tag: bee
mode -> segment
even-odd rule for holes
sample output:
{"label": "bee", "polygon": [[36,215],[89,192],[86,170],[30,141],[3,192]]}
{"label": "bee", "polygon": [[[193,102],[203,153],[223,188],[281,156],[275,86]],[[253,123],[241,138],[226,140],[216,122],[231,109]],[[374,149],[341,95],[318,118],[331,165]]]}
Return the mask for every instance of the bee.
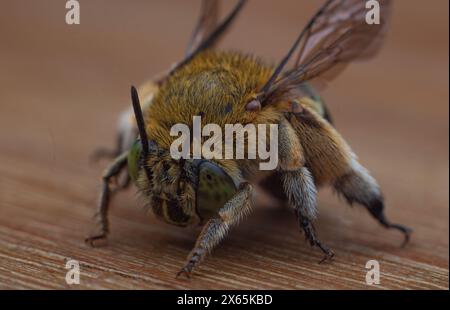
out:
{"label": "bee", "polygon": [[[370,58],[378,51],[386,32],[391,5],[391,0],[379,0],[380,12],[380,24],[366,23],[366,2],[359,0],[328,0],[318,10],[300,33],[286,55],[277,66],[272,66],[253,56],[235,52],[218,51],[214,48],[242,10],[246,1],[240,0],[222,21],[218,21],[218,1],[206,0],[202,2],[200,16],[188,45],[184,58],[167,71],[141,86],[138,93],[136,88],[131,88],[132,108],[120,116],[117,149],[113,152],[100,151],[97,156],[112,155],[116,157],[103,174],[103,184],[97,214],[101,231],[86,240],[91,245],[98,245],[97,241],[106,239],[109,232],[108,211],[112,194],[134,182],[145,202],[157,217],[170,224],[181,226],[202,225],[202,230],[185,263],[177,275],[191,276],[192,272],[237,223],[251,211],[255,184],[277,196],[283,198],[292,208],[309,244],[320,249],[325,254],[321,262],[333,258],[334,252],[319,240],[313,224],[317,216],[317,189],[328,184],[350,204],[356,203],[363,206],[384,227],[404,233],[404,245],[409,241],[411,229],[391,222],[385,217],[383,196],[378,183],[360,163],[348,144],[335,128],[323,101],[311,85],[318,81],[331,81],[349,62]],[[199,115],[208,122],[223,126],[227,123],[238,124],[278,124],[278,164],[275,170],[268,172],[258,170],[259,159],[172,158],[169,149],[175,138],[169,134],[173,124],[191,124],[193,117]],[[113,181],[127,168],[124,179],[114,187]]]}

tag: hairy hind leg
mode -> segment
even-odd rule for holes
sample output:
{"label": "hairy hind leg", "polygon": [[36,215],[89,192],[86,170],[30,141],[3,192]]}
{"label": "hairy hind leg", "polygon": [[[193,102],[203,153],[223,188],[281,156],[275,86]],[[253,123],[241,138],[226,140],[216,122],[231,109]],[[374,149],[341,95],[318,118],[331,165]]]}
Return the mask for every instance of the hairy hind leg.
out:
{"label": "hairy hind leg", "polygon": [[351,164],[351,170],[346,174],[338,178],[334,183],[334,187],[338,193],[343,195],[349,204],[353,204],[355,202],[364,206],[369,212],[380,224],[386,228],[400,230],[404,235],[404,239],[403,246],[407,244],[410,238],[411,229],[403,225],[392,223],[387,219],[384,213],[384,200],[378,184],[365,168],[355,160]]}

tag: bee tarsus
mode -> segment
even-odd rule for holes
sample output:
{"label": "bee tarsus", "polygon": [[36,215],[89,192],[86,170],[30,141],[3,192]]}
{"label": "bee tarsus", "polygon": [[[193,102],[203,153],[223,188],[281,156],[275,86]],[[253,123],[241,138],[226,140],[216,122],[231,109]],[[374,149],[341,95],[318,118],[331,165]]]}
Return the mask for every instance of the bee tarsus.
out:
{"label": "bee tarsus", "polygon": [[323,258],[317,263],[321,264],[325,262],[332,260],[335,254],[334,253],[329,247],[321,243],[316,236],[316,233],[314,227],[310,221],[304,218],[303,219],[299,218],[299,220],[300,224],[304,231],[306,240],[310,243],[311,246],[316,246],[325,254]]}
{"label": "bee tarsus", "polygon": [[84,242],[92,247],[96,247],[100,246],[99,241],[103,243],[107,241],[107,233],[101,233],[101,234],[93,236],[87,237]]}
{"label": "bee tarsus", "polygon": [[365,207],[372,216],[375,219],[384,227],[390,229],[396,229],[404,234],[404,239],[402,243],[402,248],[409,242],[412,229],[402,225],[391,223],[387,218],[384,213],[385,206],[383,197],[378,184],[375,180],[364,167],[355,160],[351,164],[351,171],[336,180],[334,186],[338,193],[342,194],[349,204],[357,203]]}
{"label": "bee tarsus", "polygon": [[382,226],[388,229],[394,229],[399,231],[403,233],[404,234],[404,238],[401,244],[401,247],[405,247],[409,242],[410,241],[410,237],[413,231],[412,229],[403,225],[392,223],[388,220],[384,214],[383,209],[384,209],[384,205],[381,201],[377,203],[382,203],[377,207],[372,207],[368,208],[369,211],[374,218],[377,219]]}

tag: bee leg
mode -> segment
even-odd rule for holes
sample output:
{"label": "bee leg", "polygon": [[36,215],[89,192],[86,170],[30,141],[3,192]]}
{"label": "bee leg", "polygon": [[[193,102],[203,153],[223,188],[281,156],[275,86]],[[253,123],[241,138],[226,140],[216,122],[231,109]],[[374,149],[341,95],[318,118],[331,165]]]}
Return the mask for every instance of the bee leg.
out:
{"label": "bee leg", "polygon": [[210,219],[203,228],[197,240],[194,248],[190,253],[184,266],[177,274],[178,277],[183,274],[189,278],[191,275],[194,268],[201,263],[205,257],[225,236],[228,232],[231,226],[239,221],[242,217],[250,212],[251,208],[251,200],[252,186],[248,183],[245,182],[240,185],[238,192],[218,211],[218,217]]}
{"label": "bee leg", "polygon": [[123,141],[122,134],[118,132],[116,140],[116,144],[115,148],[111,149],[110,148],[102,147],[95,149],[93,153],[91,154],[89,158],[91,162],[95,163],[101,160],[102,159],[112,159],[120,155],[122,147],[122,139]]}
{"label": "bee leg", "polygon": [[412,230],[405,226],[399,224],[391,223],[386,217],[384,213],[384,203],[382,194],[376,181],[363,166],[354,160],[351,165],[351,171],[339,178],[334,183],[334,187],[337,191],[339,193],[343,195],[349,204],[356,202],[366,207],[370,214],[385,228],[398,230],[404,234],[404,239],[402,246],[406,245],[409,241]]}
{"label": "bee leg", "polygon": [[299,139],[293,127],[286,118],[281,118],[279,125],[279,168],[283,171],[289,171],[296,170],[303,166],[305,161],[303,154],[303,149]]}
{"label": "bee leg", "polygon": [[312,223],[316,216],[317,211],[316,208],[316,196],[317,192],[312,175],[306,167],[301,167],[294,171],[282,171],[281,175],[284,189],[290,203],[294,208],[299,223],[305,234],[307,240],[311,246],[316,246],[321,249],[325,256],[319,263],[321,263],[332,258],[334,255],[333,251],[319,241],[316,235],[315,229]]}
{"label": "bee leg", "polygon": [[91,154],[90,159],[91,162],[96,162],[102,159],[113,159],[115,158],[130,148],[136,139],[138,134],[136,126],[134,122],[134,115],[132,109],[128,109],[122,112],[121,112],[117,123],[116,144],[114,148],[100,148],[96,150]]}
{"label": "bee leg", "polygon": [[113,191],[114,193],[119,191],[122,190],[127,189],[131,183],[131,178],[129,174],[130,173],[125,173],[114,189]]}
{"label": "bee leg", "polygon": [[119,174],[126,165],[127,161],[128,152],[126,152],[121,155],[115,159],[115,160],[105,171],[103,175],[103,186],[97,211],[95,216],[97,220],[100,225],[100,231],[99,233],[85,239],[85,242],[92,246],[96,246],[96,241],[105,240],[109,231],[108,214],[109,203],[111,194],[115,192],[111,190],[111,179]]}
{"label": "bee leg", "polygon": [[[297,218],[306,238],[312,246],[318,246],[325,254],[324,258],[319,262],[321,263],[333,257],[334,253],[326,246],[319,241],[312,223],[316,217],[316,198],[317,192],[313,177],[308,168],[304,167],[305,160],[303,154],[303,150],[298,137],[294,129],[287,119],[283,118],[280,122],[279,127],[279,172],[284,193],[288,198],[289,203],[294,207]],[[289,114],[285,117],[291,118]]]}

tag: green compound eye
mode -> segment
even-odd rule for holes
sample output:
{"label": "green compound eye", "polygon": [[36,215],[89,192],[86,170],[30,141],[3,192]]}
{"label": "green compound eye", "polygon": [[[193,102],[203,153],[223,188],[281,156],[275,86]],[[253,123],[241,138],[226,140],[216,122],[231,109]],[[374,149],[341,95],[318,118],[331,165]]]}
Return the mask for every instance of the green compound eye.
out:
{"label": "green compound eye", "polygon": [[236,188],[234,183],[230,176],[222,169],[217,165],[210,162],[203,162],[199,168],[199,183],[197,191],[197,209],[203,220],[208,219],[217,215],[219,209],[223,207],[226,202],[236,193]]}
{"label": "green compound eye", "polygon": [[139,162],[141,154],[142,149],[142,145],[138,139],[133,145],[130,150],[128,156],[128,166],[129,174],[134,183],[136,181],[138,177]]}

